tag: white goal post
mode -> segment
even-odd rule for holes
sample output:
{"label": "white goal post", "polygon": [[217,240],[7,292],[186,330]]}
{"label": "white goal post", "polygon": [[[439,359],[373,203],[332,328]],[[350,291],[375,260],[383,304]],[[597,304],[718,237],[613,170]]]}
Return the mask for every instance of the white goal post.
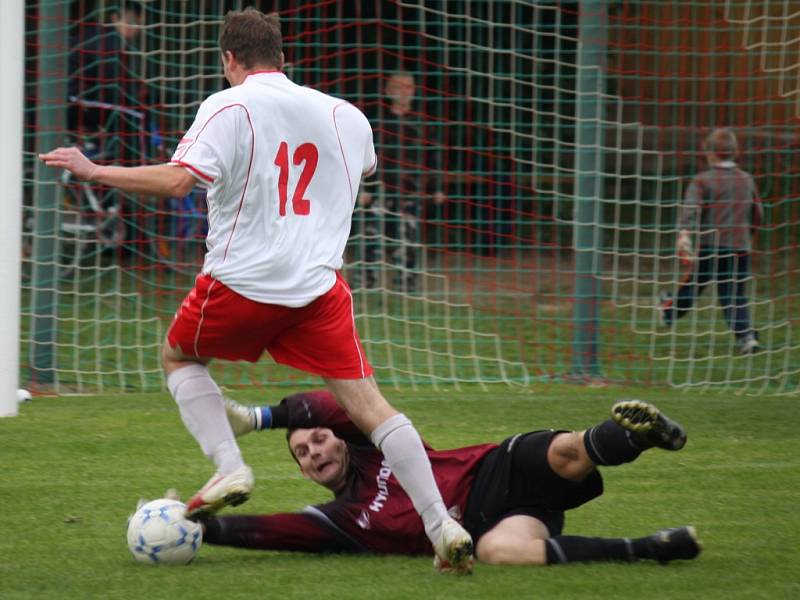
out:
{"label": "white goal post", "polygon": [[22,152],[24,25],[24,5],[22,0],[8,0],[0,3],[0,37],[3,41],[5,50],[0,53],[0,79],[7,87],[0,96],[0,129],[3,133],[3,142],[0,146],[0,180],[6,188],[3,216],[0,220],[0,281],[4,282],[5,293],[0,294],[0,396],[0,417],[17,415],[17,394],[19,371],[20,279],[21,242],[20,227],[22,211]]}

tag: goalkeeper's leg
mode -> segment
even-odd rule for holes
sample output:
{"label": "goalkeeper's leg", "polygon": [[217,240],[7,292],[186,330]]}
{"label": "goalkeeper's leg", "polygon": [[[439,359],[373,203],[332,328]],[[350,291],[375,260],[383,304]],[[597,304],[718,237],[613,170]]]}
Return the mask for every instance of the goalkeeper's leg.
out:
{"label": "goalkeeper's leg", "polygon": [[552,565],[578,562],[607,561],[633,562],[641,560],[654,560],[664,564],[676,560],[688,560],[696,558],[701,553],[701,546],[694,527],[688,526],[662,530],[651,535],[638,538],[615,538],[562,535],[558,529],[553,536],[539,519],[526,515],[514,515],[503,520],[480,538],[477,548],[479,560],[484,563],[502,565]]}
{"label": "goalkeeper's leg", "polygon": [[583,443],[588,456],[594,464],[610,466],[631,462],[637,458],[643,451],[653,447],[657,447],[668,450],[679,450],[685,445],[687,436],[682,426],[665,415],[653,405],[639,400],[627,400],[616,403],[611,410],[611,419],[586,430],[583,434]]}
{"label": "goalkeeper's leg", "polygon": [[688,560],[696,558],[701,553],[701,545],[693,525],[660,530],[649,536],[638,538],[606,538],[575,536],[556,536],[546,540],[546,564],[561,564],[573,562],[600,561],[614,560],[631,562],[641,560],[655,560],[662,564],[677,560]]}

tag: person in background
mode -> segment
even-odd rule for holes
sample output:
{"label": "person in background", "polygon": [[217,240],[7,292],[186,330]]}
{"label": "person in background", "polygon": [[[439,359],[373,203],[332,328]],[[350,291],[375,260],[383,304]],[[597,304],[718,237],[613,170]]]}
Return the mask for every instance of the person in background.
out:
{"label": "person in background", "polygon": [[[124,115],[112,115],[121,108],[141,111],[146,91],[140,74],[141,70],[130,64],[136,59],[128,51],[135,48],[143,30],[143,7],[137,2],[127,2],[120,8],[115,8],[108,13],[109,23],[77,23],[70,44],[68,94],[69,98],[68,127],[70,131],[91,133],[114,126],[109,122],[116,116],[120,122],[116,128],[123,131],[127,122]],[[141,120],[130,125],[138,128],[141,124]]]}
{"label": "person in background", "polygon": [[[399,268],[392,282],[396,289],[412,292],[416,290],[418,282],[419,250],[421,242],[421,217],[425,203],[430,201],[438,205],[445,201],[439,159],[440,150],[425,132],[418,114],[411,110],[416,91],[416,83],[413,75],[406,71],[398,71],[389,75],[385,85],[385,94],[389,106],[381,106],[381,113],[375,129],[377,154],[382,167],[378,175],[365,181],[367,185],[359,195],[359,204],[362,208],[362,233],[365,237],[363,258],[364,266],[360,271],[358,284],[368,288],[374,288],[378,282],[378,264],[382,259],[393,261]],[[382,204],[374,192],[379,181],[382,185],[384,198]],[[391,255],[383,258],[381,249],[385,246]],[[384,235],[386,243],[380,242]]]}
{"label": "person in background", "polygon": [[[726,322],[734,334],[739,352],[746,355],[757,352],[760,346],[757,334],[752,328],[746,287],[751,275],[751,259],[753,235],[763,220],[763,210],[760,198],[752,176],[738,167],[735,161],[738,154],[738,142],[734,132],[727,128],[719,128],[712,131],[704,141],[703,147],[709,168],[695,176],[687,189],[679,218],[677,248],[679,259],[689,267],[688,275],[680,284],[675,294],[668,292],[662,293],[659,307],[661,324],[668,327],[687,314],[711,281],[716,281],[718,300]],[[692,237],[696,232],[697,238],[696,244]]]}

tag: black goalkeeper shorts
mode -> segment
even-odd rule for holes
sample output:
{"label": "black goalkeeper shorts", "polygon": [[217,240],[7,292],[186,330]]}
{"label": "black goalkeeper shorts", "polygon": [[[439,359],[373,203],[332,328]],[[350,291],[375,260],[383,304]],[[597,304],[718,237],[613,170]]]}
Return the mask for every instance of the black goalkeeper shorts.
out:
{"label": "black goalkeeper shorts", "polygon": [[480,466],[468,498],[464,520],[464,526],[472,536],[475,543],[503,519],[516,515],[526,515],[537,518],[546,525],[551,536],[559,535],[563,530],[565,510],[577,507],[602,494],[603,484],[601,474],[596,470],[581,482],[575,483],[562,478],[552,471],[547,461],[547,450],[555,435],[562,431],[544,430],[514,436],[505,440],[485,457]]}

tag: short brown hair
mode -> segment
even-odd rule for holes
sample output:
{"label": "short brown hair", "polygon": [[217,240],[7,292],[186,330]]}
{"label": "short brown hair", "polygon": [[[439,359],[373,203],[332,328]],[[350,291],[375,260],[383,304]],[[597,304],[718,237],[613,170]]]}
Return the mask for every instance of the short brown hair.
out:
{"label": "short brown hair", "polygon": [[704,151],[713,153],[718,158],[722,160],[729,160],[735,158],[738,153],[738,142],[735,134],[730,128],[716,128],[706,138],[703,145]]}
{"label": "short brown hair", "polygon": [[288,428],[285,435],[288,448],[290,453],[292,457],[298,465],[300,464],[298,459],[293,450],[291,446],[291,437],[294,432],[297,431],[297,428]]}
{"label": "short brown hair", "polygon": [[231,10],[225,16],[219,40],[220,49],[224,53],[230,51],[239,63],[247,69],[257,66],[271,66],[276,68],[281,66],[282,39],[278,17],[275,13],[265,14],[251,6],[243,10]]}

